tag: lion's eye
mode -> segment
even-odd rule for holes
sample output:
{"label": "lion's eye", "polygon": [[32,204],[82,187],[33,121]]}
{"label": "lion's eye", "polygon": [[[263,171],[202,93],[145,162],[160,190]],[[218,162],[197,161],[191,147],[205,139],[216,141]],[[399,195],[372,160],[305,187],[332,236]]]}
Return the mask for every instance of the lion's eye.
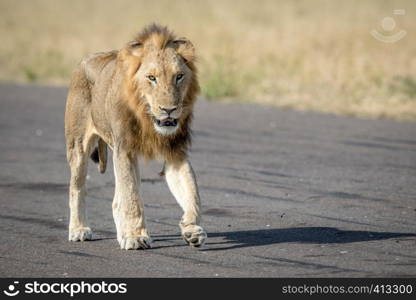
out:
{"label": "lion's eye", "polygon": [[147,77],[150,81],[155,82],[156,82],[156,80],[155,76],[151,75],[148,75]]}
{"label": "lion's eye", "polygon": [[177,83],[182,80],[180,79],[183,79],[184,75],[185,74],[178,74],[176,77],[176,81]]}

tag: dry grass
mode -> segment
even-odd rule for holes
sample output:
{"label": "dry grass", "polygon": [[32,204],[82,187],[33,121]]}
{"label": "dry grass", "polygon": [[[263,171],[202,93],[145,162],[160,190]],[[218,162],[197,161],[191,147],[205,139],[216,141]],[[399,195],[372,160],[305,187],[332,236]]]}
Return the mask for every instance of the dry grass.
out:
{"label": "dry grass", "polygon": [[[31,0],[26,1],[0,0],[0,28],[2,40],[0,47],[0,80],[66,84],[71,71],[79,59],[87,53],[119,48],[143,26],[154,21],[168,25],[192,40],[199,51],[201,76],[204,95],[211,99],[219,99],[248,101],[304,110],[312,110],[340,114],[348,114],[365,117],[385,117],[404,120],[416,120],[416,44],[414,36],[416,29],[415,15],[416,0],[398,1],[346,1],[317,0],[313,1],[240,0],[232,1],[168,1],[143,1],[133,0],[111,1],[56,0],[52,1]],[[408,35],[396,43],[388,44],[374,39],[369,33],[373,28],[386,35],[379,23],[386,16],[392,16],[397,22],[397,28],[406,30]],[[406,16],[393,15],[393,9],[406,9]]]}

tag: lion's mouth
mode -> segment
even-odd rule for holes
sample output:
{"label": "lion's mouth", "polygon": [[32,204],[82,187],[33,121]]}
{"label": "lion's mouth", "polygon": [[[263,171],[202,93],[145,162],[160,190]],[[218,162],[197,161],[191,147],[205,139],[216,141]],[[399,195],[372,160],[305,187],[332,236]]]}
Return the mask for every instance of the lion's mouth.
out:
{"label": "lion's mouth", "polygon": [[169,118],[159,119],[155,119],[155,122],[158,126],[163,127],[173,127],[177,126],[178,122],[178,119],[173,119],[175,118],[167,117]]}

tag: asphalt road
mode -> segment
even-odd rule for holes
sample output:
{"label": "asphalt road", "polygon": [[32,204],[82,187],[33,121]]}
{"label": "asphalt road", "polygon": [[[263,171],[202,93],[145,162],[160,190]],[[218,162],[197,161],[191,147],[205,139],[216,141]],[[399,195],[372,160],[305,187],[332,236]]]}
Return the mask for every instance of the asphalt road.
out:
{"label": "asphalt road", "polygon": [[0,275],[4,277],[102,277],[351,277],[416,276],[416,123],[406,123],[384,120],[368,120],[289,111],[264,106],[212,103],[200,100],[196,108],[193,145],[190,159],[197,175],[203,206],[203,224],[209,235],[206,245],[200,249],[189,248],[180,238],[178,224],[181,212],[163,180],[157,175],[161,167],[159,163],[141,164],[143,179],[143,191],[148,229],[154,241],[152,250],[120,251],[116,240],[111,208],[114,184],[111,162],[105,175],[100,175],[94,164],[90,163],[87,202],[88,214],[95,238],[92,242],[72,243],[67,241],[68,206],[67,201],[67,188],[69,173],[66,162],[63,129],[66,88],[7,85],[0,86]]}

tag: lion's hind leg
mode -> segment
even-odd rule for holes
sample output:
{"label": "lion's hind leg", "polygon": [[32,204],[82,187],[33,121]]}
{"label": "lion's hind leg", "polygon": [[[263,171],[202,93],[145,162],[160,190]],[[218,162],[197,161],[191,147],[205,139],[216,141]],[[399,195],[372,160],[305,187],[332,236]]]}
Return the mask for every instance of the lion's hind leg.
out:
{"label": "lion's hind leg", "polygon": [[87,172],[90,143],[90,140],[84,141],[75,139],[68,142],[67,151],[68,162],[70,167],[71,175],[69,190],[69,205],[70,209],[69,232],[69,241],[83,241],[92,239],[92,232],[90,228],[87,224],[85,202],[86,189],[85,185]]}

